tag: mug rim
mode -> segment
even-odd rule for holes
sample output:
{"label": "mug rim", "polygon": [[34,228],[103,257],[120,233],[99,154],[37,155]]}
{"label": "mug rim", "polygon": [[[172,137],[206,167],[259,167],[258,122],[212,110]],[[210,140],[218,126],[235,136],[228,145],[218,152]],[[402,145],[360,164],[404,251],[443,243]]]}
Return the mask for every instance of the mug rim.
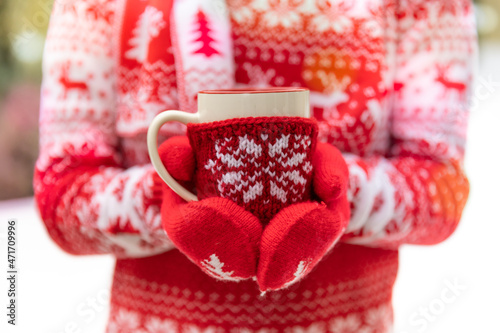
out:
{"label": "mug rim", "polygon": [[222,95],[227,94],[254,94],[277,93],[298,92],[302,92],[309,91],[309,89],[302,87],[268,87],[264,88],[258,87],[247,87],[243,88],[223,89],[202,90],[197,93],[202,94],[218,94]]}

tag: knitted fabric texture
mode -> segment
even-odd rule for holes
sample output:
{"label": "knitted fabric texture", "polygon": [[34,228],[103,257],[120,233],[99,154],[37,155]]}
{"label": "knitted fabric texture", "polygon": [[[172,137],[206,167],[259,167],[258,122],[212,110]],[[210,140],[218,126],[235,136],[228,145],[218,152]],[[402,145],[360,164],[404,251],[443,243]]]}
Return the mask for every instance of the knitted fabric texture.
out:
{"label": "knitted fabric texture", "polygon": [[[349,206],[346,193],[348,178],[348,169],[340,150],[328,144],[316,143],[312,158],[313,177],[312,184],[318,197],[329,204],[306,201],[289,205],[279,210],[262,232],[261,220],[231,200],[218,195],[187,203],[178,196],[164,183],[163,187],[162,222],[168,236],[175,246],[203,271],[214,278],[229,281],[241,281],[255,276],[261,292],[286,288],[296,283],[310,272],[339,239],[346,227],[349,220]],[[189,181],[195,177],[195,154],[187,138],[180,136],[169,139],[160,146],[159,152],[165,166],[174,178],[180,181]],[[262,149],[245,135],[242,145],[228,150],[243,158],[241,151],[251,150],[256,155],[262,155]],[[234,158],[234,154],[224,154],[217,150],[217,157],[240,167],[237,176],[249,172]],[[296,175],[296,168],[302,163],[288,163],[290,159],[285,161],[286,154],[281,152],[279,160],[292,168],[284,173],[288,175]],[[236,130],[260,127],[260,119],[245,119],[244,125],[238,126]],[[245,178],[240,176],[233,179],[231,183],[236,189],[249,184]],[[203,124],[204,127],[227,128],[226,122]],[[296,152],[292,154],[295,162],[303,159],[303,155]],[[284,120],[290,124],[301,119],[293,118]],[[205,136],[204,140],[211,140],[210,136]],[[268,142],[270,148],[277,146]],[[267,132],[263,139],[269,139]]]}
{"label": "knitted fabric texture", "polygon": [[261,291],[276,290],[289,287],[310,273],[330,249],[331,250],[345,230],[350,218],[350,209],[347,194],[347,187],[349,175],[347,166],[341,152],[331,145],[319,142],[316,146],[313,158],[313,186],[316,196],[324,202],[303,202],[286,207],[273,217],[264,230],[261,238],[257,279]]}
{"label": "knitted fabric texture", "polygon": [[[391,291],[398,271],[398,247],[403,244],[437,244],[451,235],[459,223],[468,195],[469,186],[463,166],[468,118],[467,102],[476,48],[476,30],[472,1],[427,0],[417,1],[387,0],[311,1],[239,0],[214,1],[199,0],[167,1],[148,0],[81,0],[54,7],[44,49],[42,98],[40,112],[40,155],[35,167],[34,190],[41,217],[50,236],[64,251],[75,254],[109,254],[117,257],[111,295],[108,332],[213,332],[334,333],[357,332],[388,333],[392,323]],[[288,289],[268,293],[262,298],[256,281],[222,282],[204,273],[173,245],[161,225],[162,187],[149,160],[145,136],[153,116],[166,109],[193,110],[197,90],[231,88],[235,79],[238,86],[304,86],[310,90],[311,113],[318,123],[318,140],[340,149],[349,169],[347,196],[352,213],[344,236],[310,273]],[[185,128],[174,122],[161,128],[160,143],[174,135],[185,135]],[[175,10],[180,5],[190,9],[186,13]],[[228,14],[231,27],[221,25]],[[232,46],[225,38],[232,35]]]}
{"label": "knitted fabric texture", "polygon": [[199,124],[188,124],[187,130],[190,141],[196,156],[196,185],[199,199],[215,196],[220,196],[232,200],[252,213],[265,223],[280,210],[288,205],[310,199],[313,167],[312,159],[317,137],[317,126],[314,120],[297,117],[250,117]]}
{"label": "knitted fabric texture", "polygon": [[256,274],[259,243],[262,231],[262,226],[258,218],[229,199],[218,197],[213,197],[187,203],[164,184],[162,210],[162,224],[169,238],[180,251],[203,271],[213,278],[228,281],[238,281],[253,278]]}

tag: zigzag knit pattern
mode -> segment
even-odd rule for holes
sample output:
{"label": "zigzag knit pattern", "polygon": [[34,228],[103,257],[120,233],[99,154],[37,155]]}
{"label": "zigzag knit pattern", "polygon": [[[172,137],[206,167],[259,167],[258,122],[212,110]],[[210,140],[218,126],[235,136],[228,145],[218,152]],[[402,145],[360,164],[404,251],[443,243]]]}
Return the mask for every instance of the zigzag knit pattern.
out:
{"label": "zigzag knit pattern", "polygon": [[317,126],[314,120],[298,117],[251,117],[199,124],[189,124],[187,129],[191,144],[196,155],[197,171],[196,187],[199,199],[215,196],[220,196],[231,199],[254,214],[263,222],[267,221],[285,206],[310,199],[312,174],[312,155],[316,146]]}

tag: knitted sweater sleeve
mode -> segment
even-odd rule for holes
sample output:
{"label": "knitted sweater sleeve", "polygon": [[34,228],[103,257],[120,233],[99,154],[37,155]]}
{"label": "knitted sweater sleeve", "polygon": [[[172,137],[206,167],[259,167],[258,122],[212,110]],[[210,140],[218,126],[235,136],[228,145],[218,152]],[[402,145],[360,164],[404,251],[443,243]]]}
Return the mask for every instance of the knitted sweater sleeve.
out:
{"label": "knitted sweater sleeve", "polygon": [[173,247],[162,228],[160,221],[159,202],[161,198],[161,187],[154,180],[154,171],[150,165],[123,168],[119,140],[115,132],[115,73],[112,49],[112,25],[115,1],[102,2],[76,1],[68,5],[54,4],[53,10],[44,53],[41,109],[40,114],[40,150],[34,174],[35,199],[42,219],[52,239],[66,251],[73,254],[90,254],[111,253],[119,257],[145,256],[167,251]]}
{"label": "knitted sweater sleeve", "polygon": [[344,241],[373,247],[396,248],[402,244],[436,244],[446,239],[457,227],[469,193],[469,184],[463,169],[463,163],[468,115],[468,97],[476,49],[476,36],[471,1],[443,1],[407,1],[399,10],[397,29],[395,84],[391,123],[392,144],[389,155],[364,158],[349,154],[345,155],[350,171],[349,197],[353,214]]}

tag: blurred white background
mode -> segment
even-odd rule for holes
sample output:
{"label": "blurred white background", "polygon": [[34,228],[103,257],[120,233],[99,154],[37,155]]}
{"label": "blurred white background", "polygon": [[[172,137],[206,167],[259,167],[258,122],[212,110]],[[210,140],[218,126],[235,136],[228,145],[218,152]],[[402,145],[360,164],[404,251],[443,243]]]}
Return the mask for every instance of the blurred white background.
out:
{"label": "blurred white background", "polygon": [[[485,1],[478,14],[479,27],[484,36],[493,36],[481,45],[480,72],[476,85],[481,92],[475,96],[475,105],[470,117],[469,134],[465,169],[471,183],[470,197],[460,225],[452,237],[440,245],[430,247],[402,246],[400,258],[400,272],[394,291],[395,333],[421,333],[464,332],[500,333],[500,242],[498,238],[500,234],[500,158],[498,146],[500,141],[500,44],[491,41],[499,38],[498,17],[493,7],[500,7],[497,0]],[[53,333],[103,333],[108,313],[108,294],[114,262],[111,256],[92,256],[76,257],[65,254],[50,240],[36,212],[31,198],[0,201],[0,235],[1,271],[6,272],[6,261],[4,257],[6,246],[6,220],[15,217],[18,221],[19,310],[18,315],[19,325],[14,328],[6,324],[7,277],[0,277],[0,332]],[[40,53],[41,49],[37,50],[30,49],[28,53]],[[33,106],[27,105],[26,110],[32,110]]]}

